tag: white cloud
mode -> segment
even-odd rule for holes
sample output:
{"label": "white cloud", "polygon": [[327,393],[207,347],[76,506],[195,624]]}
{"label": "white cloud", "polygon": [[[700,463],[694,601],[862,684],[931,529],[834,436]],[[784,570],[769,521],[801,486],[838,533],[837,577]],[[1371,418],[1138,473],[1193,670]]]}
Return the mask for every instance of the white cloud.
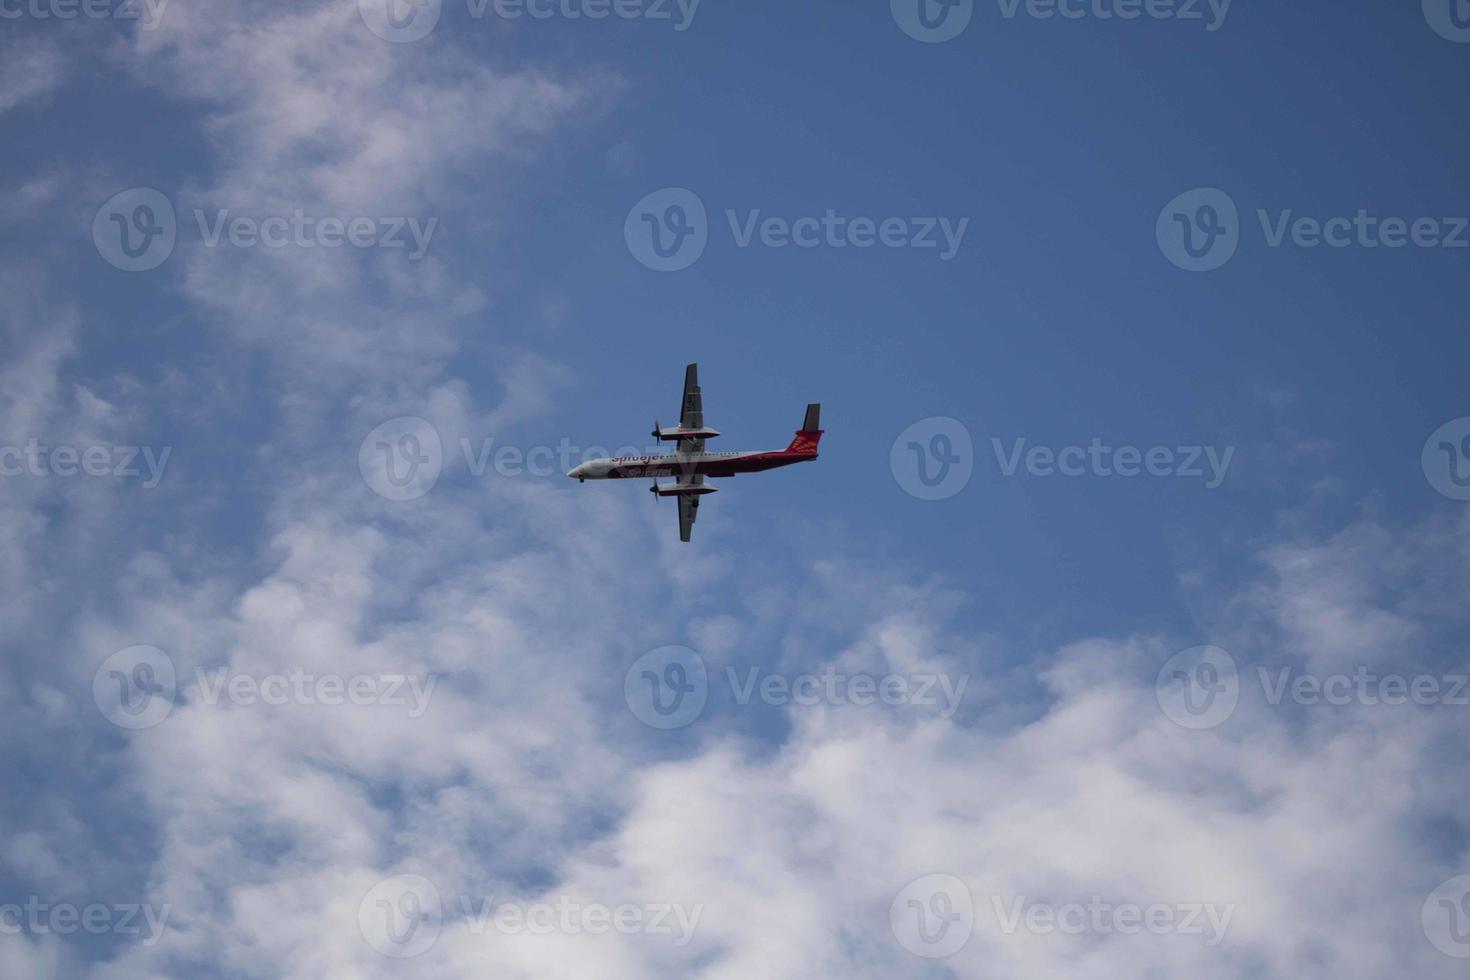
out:
{"label": "white cloud", "polygon": [[534,71],[493,70],[464,56],[450,44],[387,45],[362,25],[355,0],[309,5],[238,5],[221,0],[171,10],[158,30],[136,34],[137,71],[179,98],[202,100],[210,111],[208,131],[219,161],[214,177],[178,189],[179,221],[192,229],[201,209],[212,224],[218,211],[259,219],[303,210],[308,217],[414,219],[425,229],[432,220],[441,245],[416,262],[405,264],[405,249],[180,247],[189,298],[217,322],[251,344],[265,345],[276,364],[291,372],[306,372],[318,386],[333,387],[355,382],[414,389],[428,384],[457,347],[461,318],[478,312],[485,299],[441,258],[444,238],[480,232],[465,216],[495,206],[505,191],[504,170],[525,159],[573,113],[605,97],[617,84],[607,77],[558,78]]}
{"label": "white cloud", "polygon": [[55,43],[38,39],[33,34],[8,36],[0,44],[0,114],[45,96],[58,87],[64,78],[66,65],[59,46]]}
{"label": "white cloud", "polygon": [[[617,555],[571,560],[550,535],[527,550],[499,543],[473,561],[457,554],[437,577],[418,560],[458,532],[457,500],[411,533],[296,527],[281,536],[279,569],[236,601],[228,663],[244,672],[310,668],[443,672],[447,682],[421,720],[375,709],[206,707],[197,700],[132,743],[129,780],[162,823],[152,898],[175,904],[180,931],[155,950],[128,950],[129,969],[180,957],[260,976],[480,976],[490,963],[506,977],[827,975],[924,976],[929,965],[903,951],[888,930],[889,902],[911,880],[940,871],[963,879],[978,904],[975,933],[946,966],[961,977],[1304,974],[1375,978],[1396,967],[1428,978],[1458,974],[1419,932],[1419,906],[1429,889],[1462,868],[1425,845],[1420,830],[1463,805],[1463,791],[1422,792],[1446,773],[1438,748],[1465,735],[1460,715],[1413,708],[1289,713],[1252,701],[1218,731],[1179,730],[1154,703],[1153,674],[1178,645],[1158,639],[1080,641],[1041,662],[1046,701],[1001,728],[857,707],[789,707],[790,735],[776,750],[729,734],[737,720],[713,711],[681,742],[620,722],[621,671],[647,624],[622,609],[660,583],[606,582]],[[983,662],[926,652],[971,649],[946,618],[953,599],[893,585],[883,606],[853,595],[832,640],[789,647],[789,667],[835,663],[875,670],[984,669]],[[663,937],[477,933],[459,911],[459,896],[526,902],[668,903],[702,910],[693,942],[681,949]],[[1108,902],[1229,908],[1225,940],[1211,947],[1200,936],[1004,934],[996,910],[1019,900],[1085,904],[1096,896]],[[452,908],[435,948],[403,963],[378,957],[356,933],[357,901],[383,876],[427,874]],[[1323,606],[1286,603],[1270,580],[1238,593],[1292,636],[1308,634],[1312,616],[1372,618],[1374,600],[1349,585]],[[827,583],[805,579],[803,596],[830,613],[839,609],[841,569]],[[737,593],[715,632],[741,620]],[[1355,530],[1392,548],[1398,535]],[[1360,553],[1364,573],[1382,553]],[[1309,665],[1309,649],[1282,653]]]}

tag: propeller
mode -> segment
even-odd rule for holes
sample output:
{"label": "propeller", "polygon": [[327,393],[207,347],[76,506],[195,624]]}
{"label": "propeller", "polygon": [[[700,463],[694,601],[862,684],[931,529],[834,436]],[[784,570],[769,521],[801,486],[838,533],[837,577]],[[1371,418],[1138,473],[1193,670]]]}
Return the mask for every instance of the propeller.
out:
{"label": "propeller", "polygon": [[652,485],[650,488],[650,491],[658,495],[659,485],[657,477],[654,477]]}
{"label": "propeller", "polygon": [[661,426],[658,420],[655,418],[654,428],[651,434],[653,438],[657,440],[661,438]]}

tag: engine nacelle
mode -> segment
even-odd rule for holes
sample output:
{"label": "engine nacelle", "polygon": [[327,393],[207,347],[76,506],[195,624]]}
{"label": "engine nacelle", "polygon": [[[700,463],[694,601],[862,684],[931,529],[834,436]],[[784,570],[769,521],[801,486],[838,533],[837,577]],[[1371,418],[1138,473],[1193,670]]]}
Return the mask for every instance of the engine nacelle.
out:
{"label": "engine nacelle", "polygon": [[658,485],[650,487],[650,491],[661,497],[680,496],[700,496],[717,492],[717,488],[706,484],[682,484]]}
{"label": "engine nacelle", "polygon": [[650,435],[661,441],[676,441],[688,439],[706,439],[718,437],[722,434],[718,431],[708,427],[698,428],[680,428],[669,429],[655,429]]}

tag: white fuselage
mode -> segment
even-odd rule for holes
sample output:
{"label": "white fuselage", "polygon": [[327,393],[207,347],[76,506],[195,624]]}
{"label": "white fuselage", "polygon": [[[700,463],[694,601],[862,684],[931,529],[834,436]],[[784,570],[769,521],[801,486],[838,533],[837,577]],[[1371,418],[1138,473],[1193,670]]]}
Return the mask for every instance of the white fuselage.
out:
{"label": "white fuselage", "polygon": [[730,469],[737,472],[743,470],[750,462],[775,454],[757,451],[744,452],[700,452],[602,458],[584,462],[569,472],[567,476],[581,480],[660,477],[677,476],[683,477]]}

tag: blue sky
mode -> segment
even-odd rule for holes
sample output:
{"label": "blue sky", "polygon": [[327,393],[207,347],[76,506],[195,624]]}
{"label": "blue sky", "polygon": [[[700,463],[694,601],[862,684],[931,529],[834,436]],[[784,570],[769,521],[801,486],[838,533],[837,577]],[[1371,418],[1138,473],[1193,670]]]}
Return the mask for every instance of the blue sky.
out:
{"label": "blue sky", "polygon": [[[1470,205],[1461,172],[1470,34],[1463,0],[1331,5],[1061,3],[960,2],[632,3],[593,21],[597,0],[522,5],[430,0],[394,34],[382,0],[164,4],[74,17],[60,0],[0,4],[0,535],[6,624],[0,864],[0,976],[22,978],[750,975],[1094,977],[1458,976],[1470,944],[1470,827],[1464,816],[1470,413],[1462,380]],[[639,484],[581,484],[476,453],[646,446],[652,420],[673,423],[685,363],[699,361],[713,450],[784,447],[809,401],[821,401],[826,432],[817,464],[723,482],[683,546],[673,506]],[[560,904],[644,912],[643,926],[606,936],[575,915],[540,933],[475,914],[497,905],[525,915]],[[690,203],[703,245],[659,271],[639,230]],[[405,487],[386,480],[377,444],[435,449]],[[56,909],[102,908],[96,931],[57,928]],[[1118,908],[1159,911],[1172,925],[1128,931]],[[861,223],[892,228],[894,245],[852,245]],[[1118,476],[1115,448],[1136,448],[1138,476]],[[812,247],[784,242],[805,219]],[[684,932],[648,925],[658,908]]]}

